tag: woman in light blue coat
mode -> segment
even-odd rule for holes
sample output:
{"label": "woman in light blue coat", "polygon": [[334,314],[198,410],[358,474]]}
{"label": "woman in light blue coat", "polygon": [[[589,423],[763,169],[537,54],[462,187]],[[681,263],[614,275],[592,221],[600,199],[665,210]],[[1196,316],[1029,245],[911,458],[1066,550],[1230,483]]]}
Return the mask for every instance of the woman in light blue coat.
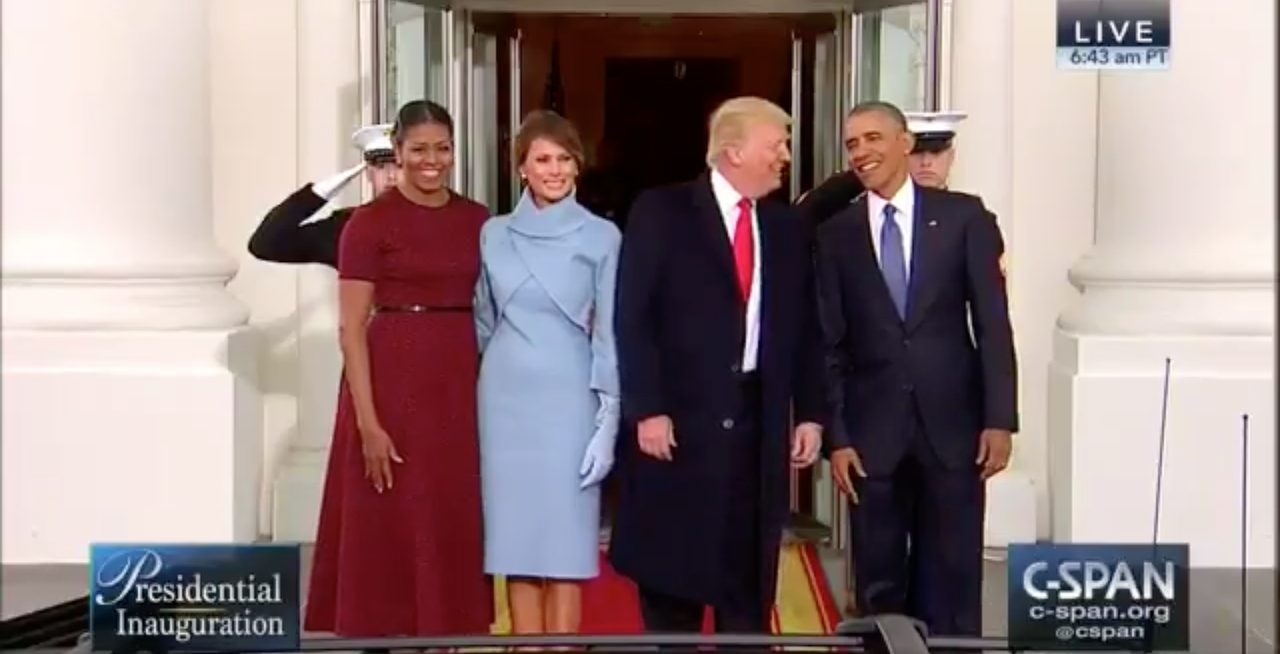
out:
{"label": "woman in light blue coat", "polygon": [[536,112],[527,117],[516,139],[516,159],[527,188],[513,213],[488,220],[481,232],[481,272],[475,298],[475,318],[481,356],[478,397],[486,573],[505,576],[513,631],[522,634],[577,632],[581,613],[581,583],[598,575],[600,484],[612,467],[618,426],[619,396],[613,329],[615,275],[621,237],[617,227],[577,204],[573,189],[582,161],[582,143],[572,124],[552,112]]}

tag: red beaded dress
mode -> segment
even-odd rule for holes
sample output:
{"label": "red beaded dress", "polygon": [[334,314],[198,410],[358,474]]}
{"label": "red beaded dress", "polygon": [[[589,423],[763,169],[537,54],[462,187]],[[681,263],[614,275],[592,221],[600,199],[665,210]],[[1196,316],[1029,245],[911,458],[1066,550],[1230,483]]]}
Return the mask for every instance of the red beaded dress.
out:
{"label": "red beaded dress", "polygon": [[415,204],[394,188],[358,210],[344,230],[339,250],[339,277],[374,282],[374,306],[419,308],[414,312],[377,312],[367,325],[371,381],[379,419],[405,462],[394,465],[394,488],[379,494],[365,477],[360,435],[346,381],[341,386],[306,611],[305,629],[355,637],[487,634],[493,619],[494,600],[491,583],[484,574],[476,411],[477,349],[471,307],[479,266],[479,232],[489,213],[483,206],[456,195],[440,209]]}

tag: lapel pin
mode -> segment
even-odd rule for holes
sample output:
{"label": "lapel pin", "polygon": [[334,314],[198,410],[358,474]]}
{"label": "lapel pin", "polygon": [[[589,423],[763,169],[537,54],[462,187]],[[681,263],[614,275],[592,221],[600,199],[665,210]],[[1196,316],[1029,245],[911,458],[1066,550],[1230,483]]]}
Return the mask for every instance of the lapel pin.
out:
{"label": "lapel pin", "polygon": [[937,226],[937,222],[936,220],[932,220],[927,223],[928,228],[929,227],[935,227]]}

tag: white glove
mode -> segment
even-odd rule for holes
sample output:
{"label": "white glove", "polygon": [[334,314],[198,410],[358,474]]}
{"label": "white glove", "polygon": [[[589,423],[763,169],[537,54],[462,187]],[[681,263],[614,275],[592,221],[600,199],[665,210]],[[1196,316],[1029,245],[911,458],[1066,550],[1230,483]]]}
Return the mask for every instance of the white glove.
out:
{"label": "white glove", "polygon": [[366,167],[365,163],[360,164],[321,181],[312,184],[312,192],[321,198],[327,201],[331,200],[349,183],[362,172]]}
{"label": "white glove", "polygon": [[619,428],[620,403],[618,398],[603,394],[597,393],[600,404],[595,418],[596,430],[588,444],[580,469],[581,483],[580,488],[585,489],[601,483],[608,475],[613,466],[616,440]]}

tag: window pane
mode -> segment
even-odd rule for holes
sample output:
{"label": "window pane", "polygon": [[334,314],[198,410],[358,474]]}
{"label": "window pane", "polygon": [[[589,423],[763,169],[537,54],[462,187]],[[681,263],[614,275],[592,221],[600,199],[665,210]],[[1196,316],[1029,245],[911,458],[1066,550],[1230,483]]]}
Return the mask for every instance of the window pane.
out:
{"label": "window pane", "polygon": [[412,100],[427,99],[444,103],[447,91],[443,57],[443,11],[404,0],[392,0],[387,3],[386,48],[387,58],[384,83],[387,87],[385,114],[389,120],[394,118],[400,106]]}
{"label": "window pane", "polygon": [[859,52],[858,101],[877,100],[890,102],[907,111],[924,110],[925,106],[928,64],[927,3],[922,1],[861,13],[861,27],[859,37]]}

